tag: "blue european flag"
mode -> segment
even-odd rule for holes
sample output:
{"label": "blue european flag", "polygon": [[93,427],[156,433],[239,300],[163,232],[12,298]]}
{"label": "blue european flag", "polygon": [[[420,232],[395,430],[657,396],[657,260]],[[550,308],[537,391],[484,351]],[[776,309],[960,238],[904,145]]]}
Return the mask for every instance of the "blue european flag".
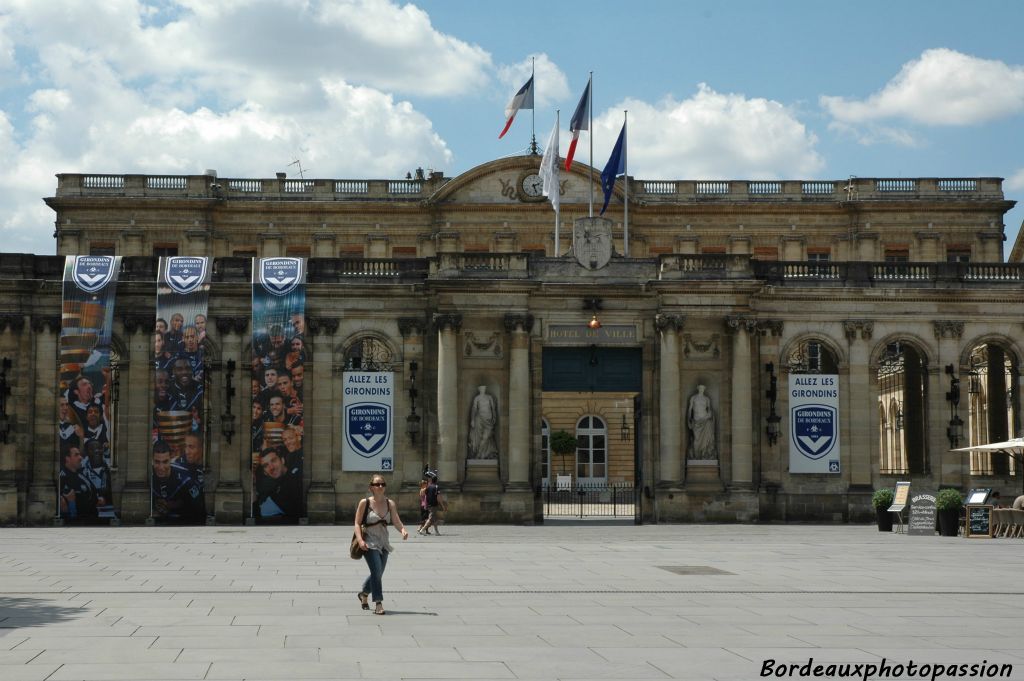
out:
{"label": "blue european flag", "polygon": [[602,216],[607,208],[617,176],[626,172],[626,124],[624,123],[609,159],[601,174],[601,184],[604,195],[604,203],[600,212]]}

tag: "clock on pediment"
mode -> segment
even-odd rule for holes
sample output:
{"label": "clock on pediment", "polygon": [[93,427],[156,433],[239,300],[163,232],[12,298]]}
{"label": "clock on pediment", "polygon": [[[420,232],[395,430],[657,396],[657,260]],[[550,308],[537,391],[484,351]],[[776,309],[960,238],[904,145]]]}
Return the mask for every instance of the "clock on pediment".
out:
{"label": "clock on pediment", "polygon": [[543,180],[535,170],[529,170],[520,174],[516,187],[518,197],[521,201],[530,202],[535,202],[544,200],[543,189]]}

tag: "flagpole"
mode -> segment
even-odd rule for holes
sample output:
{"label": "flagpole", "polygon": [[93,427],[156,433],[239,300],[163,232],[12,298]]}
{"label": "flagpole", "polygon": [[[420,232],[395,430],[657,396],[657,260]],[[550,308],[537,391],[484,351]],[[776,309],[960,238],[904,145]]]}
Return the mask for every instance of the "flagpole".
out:
{"label": "flagpole", "polygon": [[[560,253],[560,199],[555,207],[554,251],[554,257],[559,257]],[[560,124],[560,110],[556,110],[556,129]],[[555,153],[555,167],[558,168],[558,151],[556,148]],[[559,191],[559,188],[556,183],[554,191]]]}
{"label": "flagpole", "polygon": [[[536,155],[538,151],[535,134],[535,115],[536,105],[531,108],[531,142],[530,149],[532,154]],[[535,61],[535,57],[531,57],[531,81],[533,82],[534,96],[534,101],[536,101]]]}
{"label": "flagpole", "polygon": [[592,104],[593,100],[592,79],[593,73],[591,70],[588,82],[588,96],[590,100],[588,104],[589,122],[589,130],[588,128],[590,143],[590,174],[589,213],[589,217],[593,218],[593,203],[594,199],[593,176],[593,135],[594,131],[593,126],[593,108]]}
{"label": "flagpole", "polygon": [[[624,256],[628,258],[630,253],[629,242],[629,230],[628,223],[629,217],[628,170],[628,132],[624,132],[624,141],[626,158],[624,160],[624,174],[623,178],[624,182]],[[624,131],[628,128],[628,110],[624,110]]]}

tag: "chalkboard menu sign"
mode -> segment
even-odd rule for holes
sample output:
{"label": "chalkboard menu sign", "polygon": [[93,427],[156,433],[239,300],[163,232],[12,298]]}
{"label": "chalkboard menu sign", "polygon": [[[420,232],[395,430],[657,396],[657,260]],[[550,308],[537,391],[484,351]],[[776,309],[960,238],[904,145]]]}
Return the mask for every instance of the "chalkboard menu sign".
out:
{"label": "chalkboard menu sign", "polygon": [[937,512],[936,507],[936,497],[928,492],[914,495],[911,499],[910,516],[908,527],[908,534],[912,535],[933,536],[935,532]]}
{"label": "chalkboard menu sign", "polygon": [[965,537],[978,538],[992,538],[991,517],[991,511],[993,507],[990,505],[966,506],[967,517]]}

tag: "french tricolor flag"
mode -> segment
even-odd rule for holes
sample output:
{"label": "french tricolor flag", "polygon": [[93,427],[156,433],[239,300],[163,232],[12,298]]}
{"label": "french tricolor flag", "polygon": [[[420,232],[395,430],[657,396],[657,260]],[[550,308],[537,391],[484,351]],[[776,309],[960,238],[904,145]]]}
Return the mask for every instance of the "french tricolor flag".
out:
{"label": "french tricolor flag", "polygon": [[503,129],[499,135],[499,140],[503,137],[509,129],[513,121],[516,114],[519,110],[526,109],[532,110],[534,107],[534,78],[532,75],[529,80],[520,88],[506,107],[505,114],[507,117],[507,121]]}
{"label": "french tricolor flag", "polygon": [[577,144],[580,130],[589,130],[591,82],[589,79],[588,83],[573,115],[570,122],[570,130],[572,137],[565,160],[565,170],[570,170]]}

